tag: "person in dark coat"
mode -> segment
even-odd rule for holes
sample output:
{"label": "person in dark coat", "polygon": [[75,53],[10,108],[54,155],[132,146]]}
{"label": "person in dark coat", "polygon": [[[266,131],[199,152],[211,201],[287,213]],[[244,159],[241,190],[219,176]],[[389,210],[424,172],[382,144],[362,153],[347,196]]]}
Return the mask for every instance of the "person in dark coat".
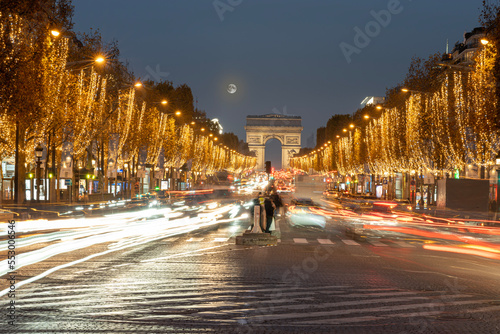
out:
{"label": "person in dark coat", "polygon": [[272,198],[266,197],[264,201],[264,207],[266,215],[266,226],[265,231],[266,233],[270,233],[270,230],[269,230],[271,226],[273,217],[274,215],[274,210],[277,208],[271,199]]}
{"label": "person in dark coat", "polygon": [[275,192],[273,192],[272,196],[271,194],[271,199],[275,205],[276,208],[275,213],[277,217],[278,214],[281,215],[281,207],[283,207],[283,205],[280,195]]}

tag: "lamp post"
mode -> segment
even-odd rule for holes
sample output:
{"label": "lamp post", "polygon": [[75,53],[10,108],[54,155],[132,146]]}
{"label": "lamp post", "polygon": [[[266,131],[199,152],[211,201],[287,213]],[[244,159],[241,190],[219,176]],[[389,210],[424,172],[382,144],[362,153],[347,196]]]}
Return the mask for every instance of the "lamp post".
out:
{"label": "lamp post", "polygon": [[43,154],[43,149],[39,143],[35,149],[36,165],[36,173],[37,183],[36,187],[37,191],[36,200],[38,204],[40,201],[41,180],[41,167],[40,169],[41,162],[41,158]]}
{"label": "lamp post", "polygon": [[123,195],[124,199],[127,199],[128,184],[127,179],[127,170],[129,166],[129,164],[125,162],[123,170],[124,180],[122,180]]}
{"label": "lamp post", "polygon": [[496,196],[496,200],[495,211],[494,220],[497,220],[498,212],[500,207],[499,203],[500,199],[500,153],[499,151],[495,158],[496,172],[497,177]]}

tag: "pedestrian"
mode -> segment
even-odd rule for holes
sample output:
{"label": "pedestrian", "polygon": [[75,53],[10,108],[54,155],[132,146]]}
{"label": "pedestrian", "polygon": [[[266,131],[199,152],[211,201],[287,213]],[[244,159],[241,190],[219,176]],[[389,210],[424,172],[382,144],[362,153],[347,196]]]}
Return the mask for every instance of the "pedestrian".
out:
{"label": "pedestrian", "polygon": [[266,233],[270,233],[270,229],[274,215],[274,210],[275,212],[276,207],[274,203],[271,199],[270,197],[266,197],[264,201],[264,207],[266,218],[266,226],[265,231]]}
{"label": "pedestrian", "polygon": [[276,216],[280,216],[282,214],[281,209],[283,206],[283,204],[280,196],[277,192],[273,192],[273,193],[271,196],[271,198],[274,204],[275,204],[276,210],[275,209]]}

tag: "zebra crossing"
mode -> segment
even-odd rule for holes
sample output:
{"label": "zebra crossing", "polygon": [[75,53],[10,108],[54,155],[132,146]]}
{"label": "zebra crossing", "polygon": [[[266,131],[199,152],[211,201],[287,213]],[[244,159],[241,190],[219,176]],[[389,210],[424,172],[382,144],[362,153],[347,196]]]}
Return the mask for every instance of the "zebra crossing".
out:
{"label": "zebra crossing", "polygon": [[[286,284],[264,285],[260,282],[182,282],[173,280],[166,283],[135,282],[133,290],[126,282],[78,285],[46,285],[42,287],[26,289],[20,297],[18,308],[26,322],[22,326],[24,331],[33,328],[47,332],[55,329],[63,322],[92,320],[89,324],[100,330],[108,330],[114,323],[125,322],[135,327],[147,324],[148,328],[153,329],[155,325],[181,327],[188,323],[192,326],[205,326],[225,324],[231,326],[257,328],[261,326],[314,326],[372,324],[388,320],[419,324],[421,319],[447,314],[467,314],[469,318],[475,314],[494,314],[500,311],[500,306],[485,296],[450,291],[408,290],[381,286],[377,287],[342,285],[319,285],[297,286]],[[53,310],[57,310],[57,317],[47,321]]]}
{"label": "zebra crossing", "polygon": [[[279,240],[280,243],[291,243],[299,245],[317,244],[324,245],[335,245],[340,243],[349,246],[359,246],[366,245],[376,247],[409,248],[408,249],[420,247],[420,245],[414,241],[411,242],[399,240],[385,240],[367,239],[362,241],[358,241],[338,236],[339,237],[329,238],[304,238],[294,237],[287,241]],[[163,239],[161,242],[167,244],[176,242],[195,243],[231,243],[234,237],[231,235],[215,235],[217,236],[201,237],[186,237],[182,238],[176,237]]]}
{"label": "zebra crossing", "polygon": [[[310,238],[292,238],[291,241],[294,244],[300,244],[305,245],[312,244],[331,245],[342,244],[348,246],[358,246],[367,245],[375,247],[382,247],[405,248],[416,248],[419,246],[414,244],[415,240],[411,242],[399,240],[383,240],[367,239],[362,241],[358,241],[350,239],[343,237],[338,236],[333,238],[334,240],[326,238],[318,238],[314,239]],[[282,240],[282,242],[287,242]]]}

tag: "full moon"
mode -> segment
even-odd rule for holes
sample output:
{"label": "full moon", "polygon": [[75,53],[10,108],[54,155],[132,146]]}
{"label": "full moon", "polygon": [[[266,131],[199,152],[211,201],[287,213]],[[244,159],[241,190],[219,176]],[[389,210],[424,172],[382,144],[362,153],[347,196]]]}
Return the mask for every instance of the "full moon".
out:
{"label": "full moon", "polygon": [[227,90],[230,94],[234,94],[237,90],[237,86],[234,84],[229,84],[227,88]]}

